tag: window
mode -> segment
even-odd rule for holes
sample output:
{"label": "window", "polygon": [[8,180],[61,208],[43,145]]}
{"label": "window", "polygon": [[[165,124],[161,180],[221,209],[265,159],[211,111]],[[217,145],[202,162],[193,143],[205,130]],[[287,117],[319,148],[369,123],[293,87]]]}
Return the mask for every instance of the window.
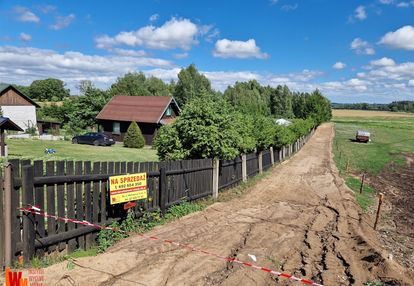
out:
{"label": "window", "polygon": [[165,115],[167,116],[171,116],[172,115],[172,111],[171,106],[169,106],[166,111]]}
{"label": "window", "polygon": [[116,134],[120,134],[120,122],[113,122],[113,131],[112,133]]}

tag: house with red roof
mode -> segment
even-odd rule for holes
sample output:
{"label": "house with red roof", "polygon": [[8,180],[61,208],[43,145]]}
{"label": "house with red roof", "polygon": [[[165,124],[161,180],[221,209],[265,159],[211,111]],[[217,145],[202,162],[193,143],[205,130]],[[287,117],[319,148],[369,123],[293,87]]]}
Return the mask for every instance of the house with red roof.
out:
{"label": "house with red roof", "polygon": [[176,118],[180,114],[181,110],[173,97],[169,96],[123,96],[119,95],[113,97],[104,107],[96,117],[97,121],[103,129],[103,133],[116,141],[122,141],[131,122],[136,121],[145,139],[146,145],[152,145],[153,140],[159,128],[164,125],[174,122]]}

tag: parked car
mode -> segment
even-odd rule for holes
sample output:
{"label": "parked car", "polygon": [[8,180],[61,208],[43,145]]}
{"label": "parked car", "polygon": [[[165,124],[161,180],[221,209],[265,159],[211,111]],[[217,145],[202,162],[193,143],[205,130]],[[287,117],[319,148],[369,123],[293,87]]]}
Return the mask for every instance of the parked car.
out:
{"label": "parked car", "polygon": [[75,144],[88,144],[98,146],[110,146],[116,143],[115,142],[115,141],[107,136],[107,135],[100,133],[92,132],[81,135],[77,135],[72,138],[72,143]]}

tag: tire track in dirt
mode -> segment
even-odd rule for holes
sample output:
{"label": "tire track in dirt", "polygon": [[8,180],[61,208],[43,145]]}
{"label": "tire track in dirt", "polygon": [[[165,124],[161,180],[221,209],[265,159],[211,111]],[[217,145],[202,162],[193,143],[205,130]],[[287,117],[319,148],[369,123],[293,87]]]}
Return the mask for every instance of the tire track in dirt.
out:
{"label": "tire track in dirt", "polygon": [[[193,214],[153,230],[150,235],[185,243],[222,255],[252,263],[249,253],[256,256],[258,265],[310,279],[329,285],[362,285],[365,281],[378,279],[398,281],[399,285],[414,285],[399,265],[386,259],[387,255],[381,247],[368,217],[360,212],[351,193],[344,185],[337,172],[331,157],[331,147],[333,135],[332,124],[321,125],[314,136],[294,157],[271,170],[271,174],[240,197],[224,203],[216,203],[202,212]],[[68,271],[64,262],[45,269],[45,285],[71,285],[61,277],[69,277],[78,285],[133,285],[137,282],[147,285],[276,285],[301,285],[300,283],[273,276],[267,273],[183,249],[134,236],[120,242],[105,253],[96,257],[78,259],[77,263],[94,269],[76,268]]]}

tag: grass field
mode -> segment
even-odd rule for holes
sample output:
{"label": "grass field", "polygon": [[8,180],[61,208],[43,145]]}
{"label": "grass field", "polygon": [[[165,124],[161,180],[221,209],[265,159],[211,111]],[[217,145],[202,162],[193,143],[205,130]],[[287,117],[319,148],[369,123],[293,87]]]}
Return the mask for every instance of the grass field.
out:
{"label": "grass field", "polygon": [[[333,145],[334,159],[338,168],[345,179],[348,186],[355,191],[359,191],[359,182],[356,178],[360,177],[363,172],[367,173],[372,176],[378,175],[388,163],[393,162],[398,165],[405,164],[404,153],[414,153],[414,114],[353,110],[333,110],[333,121],[335,124],[335,137]],[[357,194],[357,200],[364,209],[368,207],[372,198],[373,191],[367,186],[363,196]],[[367,143],[361,143],[353,142],[357,130],[365,130],[371,133],[371,142]]]}
{"label": "grass field", "polygon": [[[336,134],[333,147],[334,148],[335,160],[340,170],[344,172],[348,163],[348,170],[358,173],[367,172],[374,175],[378,174],[388,162],[394,161],[397,163],[404,163],[403,153],[414,153],[414,115],[406,113],[404,118],[401,113],[366,111],[352,111],[335,110],[333,120],[335,122]],[[355,134],[357,130],[365,130],[371,132],[371,142],[366,144],[354,142],[350,140],[355,138]]]}
{"label": "grass field", "polygon": [[[159,161],[155,150],[148,146],[146,146],[142,149],[136,149],[126,148],[121,144],[116,144],[110,147],[74,144],[69,141],[51,141],[27,139],[9,139],[7,142],[9,149],[9,158],[13,158],[37,160],[58,160],[101,161],[137,161],[135,162]],[[47,155],[43,152],[47,148],[57,150],[57,153]]]}

